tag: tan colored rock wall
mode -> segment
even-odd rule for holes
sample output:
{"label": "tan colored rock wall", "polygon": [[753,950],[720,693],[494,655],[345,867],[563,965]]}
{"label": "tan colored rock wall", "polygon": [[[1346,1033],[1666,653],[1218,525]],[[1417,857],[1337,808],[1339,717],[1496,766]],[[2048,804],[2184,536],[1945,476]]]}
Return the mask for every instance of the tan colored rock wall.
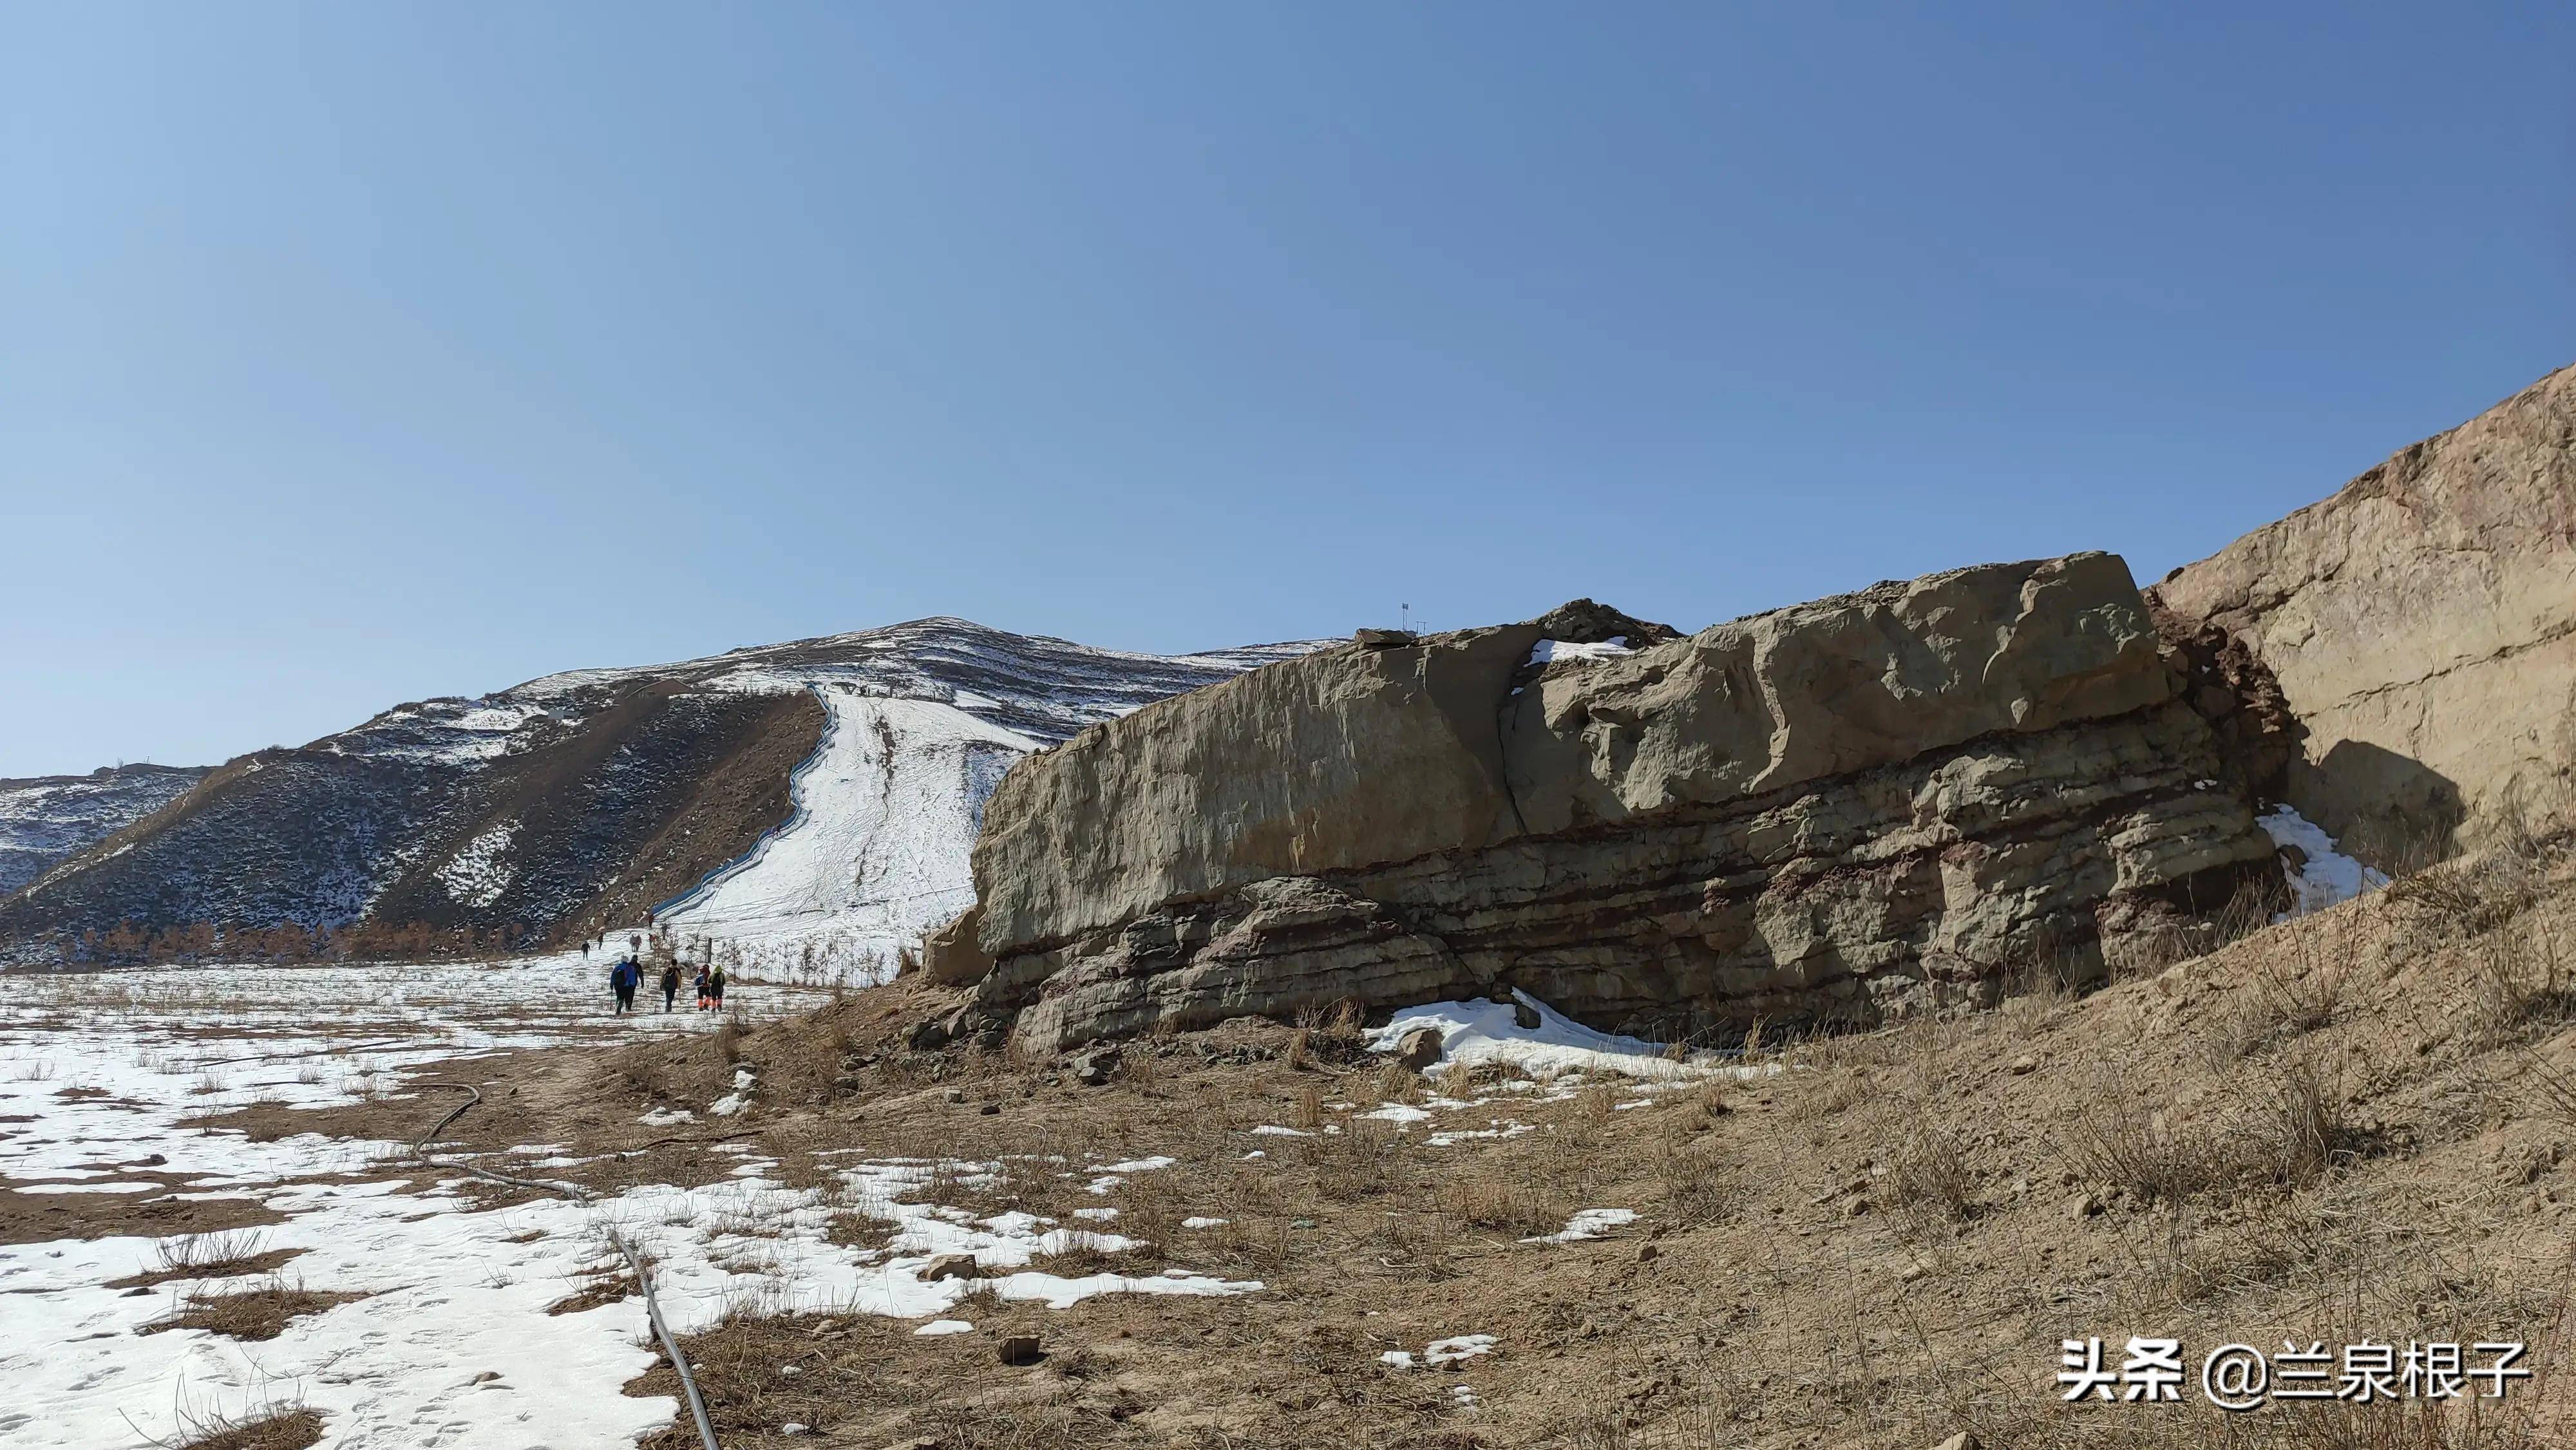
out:
{"label": "tan colored rock wall", "polygon": [[988,804],[975,858],[985,974],[977,998],[1039,1048],[1258,1011],[1280,1015],[1350,997],[1379,1006],[1518,985],[1596,1024],[1694,1029],[1770,1016],[1869,1015],[1904,1002],[1981,992],[2018,963],[2099,967],[2102,949],[2210,909],[2273,859],[2244,799],[2225,786],[2208,726],[2183,703],[2126,566],[2109,555],[1955,570],[1730,623],[1615,658],[1526,664],[1543,623],[1324,651],[1145,708],[1017,765]]}
{"label": "tan colored rock wall", "polygon": [[2563,814],[2576,747],[2576,367],[2560,371],[2460,427],[2409,447],[2323,501],[2242,538],[2215,556],[2177,571],[2149,592],[2168,610],[2217,625],[2243,641],[2271,671],[2307,736],[2282,785],[2289,803],[2379,865],[2398,865],[2484,842],[2518,813]]}
{"label": "tan colored rock wall", "polygon": [[986,950],[1063,938],[1148,911],[1170,899],[1203,896],[1271,877],[1346,869],[1508,838],[1518,830],[1506,790],[1496,713],[1514,673],[1540,636],[1536,624],[1449,633],[1391,649],[1344,645],[1146,707],[1014,766],[987,803],[973,861]]}

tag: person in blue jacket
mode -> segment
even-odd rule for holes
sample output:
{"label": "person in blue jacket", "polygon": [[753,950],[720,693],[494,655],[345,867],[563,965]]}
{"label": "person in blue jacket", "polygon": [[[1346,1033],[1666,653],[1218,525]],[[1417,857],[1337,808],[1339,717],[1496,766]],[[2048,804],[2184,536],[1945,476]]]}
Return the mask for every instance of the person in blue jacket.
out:
{"label": "person in blue jacket", "polygon": [[625,1013],[633,1010],[635,996],[641,980],[641,968],[631,956],[620,961],[612,971],[611,983],[615,1001],[614,1013]]}

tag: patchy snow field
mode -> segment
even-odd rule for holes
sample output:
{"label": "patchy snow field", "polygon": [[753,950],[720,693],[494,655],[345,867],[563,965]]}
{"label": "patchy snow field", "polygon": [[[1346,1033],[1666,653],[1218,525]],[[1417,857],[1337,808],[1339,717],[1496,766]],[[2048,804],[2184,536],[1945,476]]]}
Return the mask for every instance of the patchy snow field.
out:
{"label": "patchy snow field", "polygon": [[[219,1281],[177,1277],[136,1290],[107,1287],[186,1255],[178,1241],[118,1236],[0,1246],[0,1444],[95,1449],[177,1443],[184,1425],[280,1406],[305,1405],[325,1416],[324,1447],[620,1447],[673,1423],[673,1400],[623,1396],[621,1386],[654,1363],[641,1299],[632,1295],[557,1314],[549,1307],[616,1279],[611,1226],[657,1263],[655,1286],[676,1333],[703,1330],[735,1305],[940,1319],[974,1290],[1061,1306],[1098,1293],[1225,1294],[1260,1287],[1179,1273],[1071,1278],[1014,1269],[1075,1242],[1113,1254],[1125,1241],[1020,1214],[977,1219],[956,1208],[905,1201],[937,1175],[970,1177],[994,1165],[869,1160],[851,1148],[832,1188],[789,1188],[748,1144],[716,1144],[741,1159],[729,1180],[697,1187],[638,1185],[586,1205],[548,1199],[484,1210],[459,1191],[463,1178],[408,1159],[406,1145],[294,1134],[264,1142],[182,1121],[258,1103],[315,1108],[399,1090],[394,1074],[492,1051],[709,1030],[717,1019],[688,1012],[608,1018],[600,967],[573,954],[487,966],[202,967],[75,976],[11,975],[0,1021],[0,1188],[19,1195],[162,1193],[257,1200],[285,1222],[223,1236],[235,1252],[300,1251],[276,1273]],[[291,1321],[274,1339],[249,1343],[188,1327],[144,1332],[191,1295],[276,1283],[357,1297]],[[843,1215],[868,1215],[898,1226],[882,1250],[832,1244],[827,1230]],[[964,1252],[1000,1274],[980,1281],[923,1278],[931,1254]],[[814,1004],[816,993],[751,985],[739,1005],[764,1016]],[[522,1175],[562,1164],[557,1145],[531,1144],[485,1162]],[[1149,1163],[1075,1164],[1066,1173],[1154,1171]],[[424,1130],[448,1100],[419,1098]]]}

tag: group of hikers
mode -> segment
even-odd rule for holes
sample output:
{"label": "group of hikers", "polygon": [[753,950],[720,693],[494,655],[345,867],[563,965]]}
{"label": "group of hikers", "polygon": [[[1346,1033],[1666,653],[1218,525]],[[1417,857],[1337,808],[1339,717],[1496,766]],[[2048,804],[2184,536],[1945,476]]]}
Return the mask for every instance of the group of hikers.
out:
{"label": "group of hikers", "polygon": [[[645,977],[641,936],[629,938],[629,952],[612,966],[609,977],[613,1003],[612,1015],[632,1012]],[[721,1011],[728,978],[724,968],[711,962],[696,966],[693,983],[697,1011]],[[666,1013],[675,1010],[676,999],[683,982],[682,967],[676,956],[666,956],[658,978]],[[587,955],[592,943],[585,940],[583,952]]]}

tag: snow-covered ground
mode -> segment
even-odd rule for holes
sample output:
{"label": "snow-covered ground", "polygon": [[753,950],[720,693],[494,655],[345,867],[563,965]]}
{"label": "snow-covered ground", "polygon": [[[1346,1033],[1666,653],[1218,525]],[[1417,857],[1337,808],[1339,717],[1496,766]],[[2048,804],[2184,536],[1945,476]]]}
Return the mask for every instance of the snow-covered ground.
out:
{"label": "snow-covered ground", "polygon": [[[1095,1293],[1223,1294],[1260,1287],[1180,1273],[1066,1278],[1021,1268],[1077,1231],[1022,1214],[980,1218],[906,1197],[934,1178],[990,1172],[992,1165],[868,1160],[863,1145],[846,1151],[833,1188],[789,1188],[748,1144],[717,1144],[741,1159],[728,1181],[700,1187],[642,1185],[587,1206],[549,1199],[485,1211],[459,1192],[461,1177],[407,1160],[405,1145],[294,1134],[266,1142],[180,1124],[211,1111],[260,1103],[313,1108],[394,1090],[397,1072],[499,1049],[706,1030],[713,1020],[690,1013],[607,1018],[598,965],[573,954],[488,966],[203,967],[81,976],[14,976],[0,1023],[0,1188],[20,1194],[163,1194],[256,1200],[286,1220],[235,1239],[234,1248],[302,1250],[277,1273],[293,1287],[365,1295],[294,1321],[273,1340],[248,1344],[190,1328],[143,1333],[191,1292],[253,1287],[269,1280],[174,1280],[137,1292],[106,1285],[162,1266],[175,1241],[125,1236],[0,1245],[0,1445],[96,1449],[175,1443],[182,1424],[291,1404],[325,1414],[325,1448],[624,1446],[673,1422],[674,1401],[623,1396],[620,1386],[655,1362],[639,1297],[555,1315],[547,1308],[608,1277],[616,1262],[603,1229],[613,1225],[656,1262],[656,1290],[678,1333],[705,1327],[734,1305],[953,1318],[969,1282],[921,1278],[931,1253],[970,1252],[999,1274],[971,1288],[1063,1306]],[[831,1220],[856,1213],[900,1224],[882,1251],[830,1243]],[[756,1015],[811,1006],[813,993],[757,985],[733,995]],[[530,1144],[486,1162],[523,1173],[563,1166],[560,1145]],[[1153,1165],[1072,1163],[1063,1170],[1096,1181]],[[1086,1240],[1114,1253],[1125,1241],[1100,1233]],[[425,1128],[445,1099],[419,1099]]]}
{"label": "snow-covered ground", "polygon": [[681,937],[724,943],[731,958],[769,978],[876,983],[894,975],[898,953],[973,904],[969,856],[984,802],[1005,769],[1040,743],[942,702],[875,697],[838,683],[817,688],[830,716],[823,742],[793,778],[794,815],[744,859],[662,912],[662,923]]}

